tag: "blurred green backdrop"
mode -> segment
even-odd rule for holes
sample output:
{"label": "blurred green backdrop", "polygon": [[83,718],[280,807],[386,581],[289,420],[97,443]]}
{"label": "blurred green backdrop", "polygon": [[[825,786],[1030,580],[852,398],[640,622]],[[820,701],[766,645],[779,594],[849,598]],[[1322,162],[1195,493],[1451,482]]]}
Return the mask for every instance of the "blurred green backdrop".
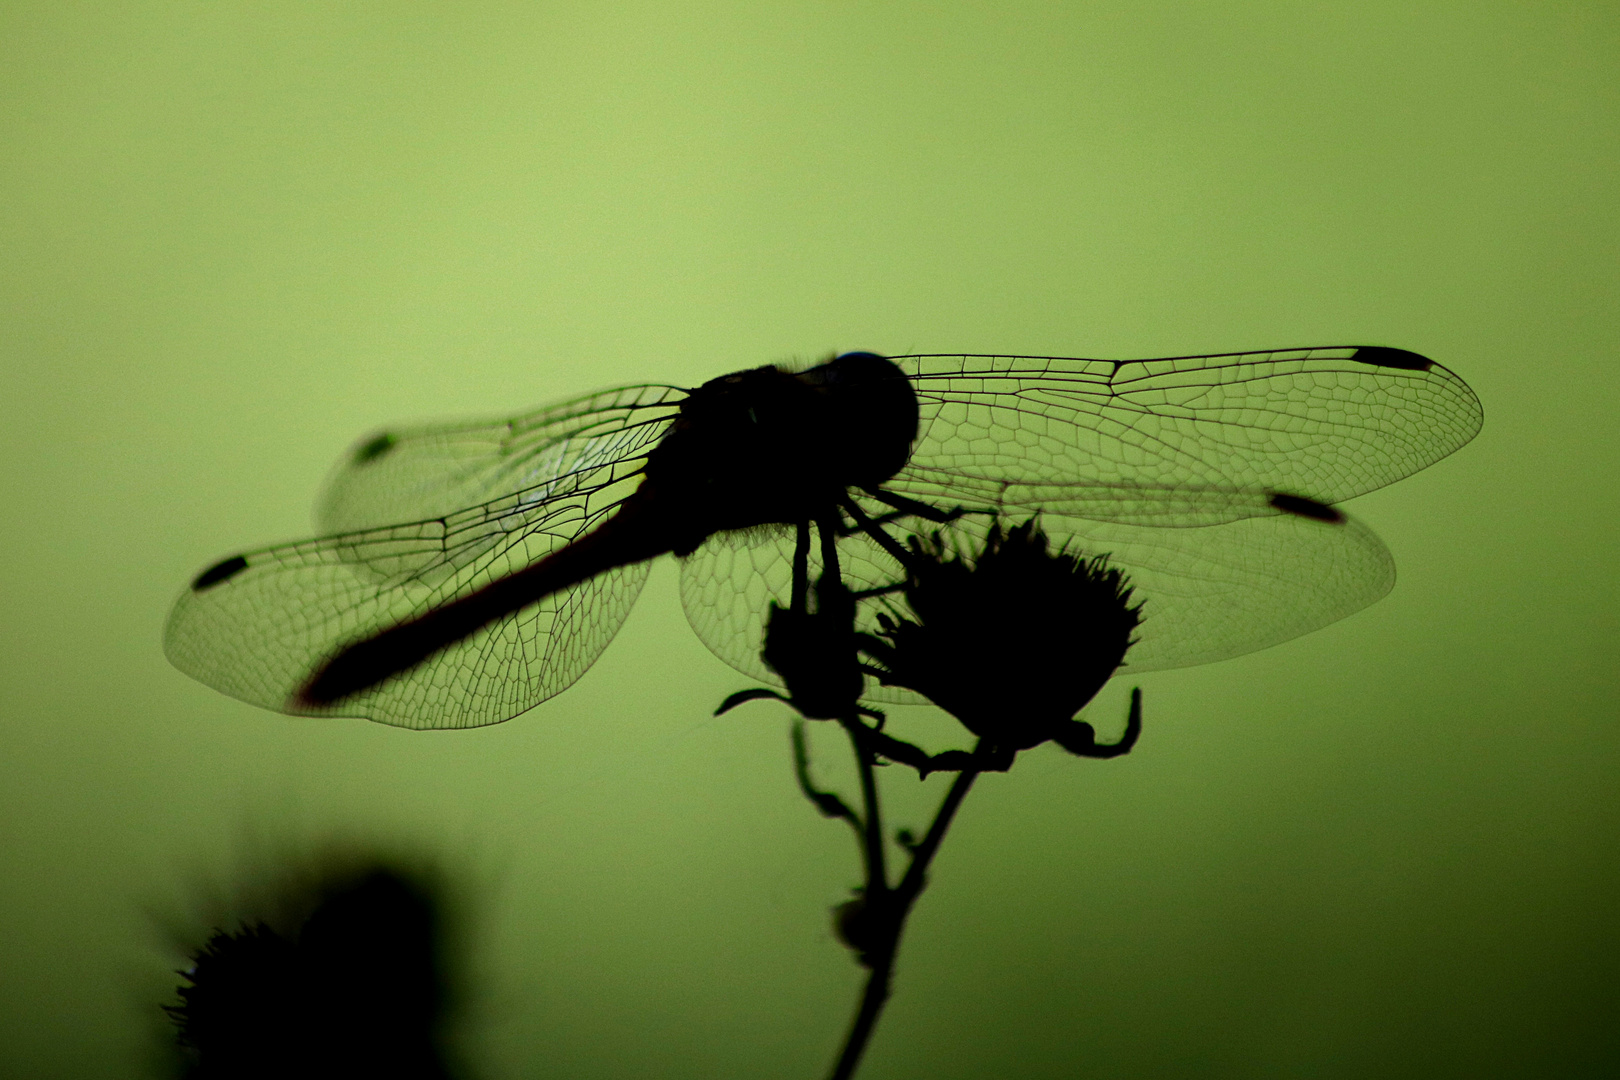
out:
{"label": "blurred green backdrop", "polygon": [[[1390,343],[1429,354],[1467,377],[1487,406],[1484,434],[1452,460],[1352,506],[1393,548],[1403,577],[1390,598],[1331,629],[1238,661],[1146,677],[1147,735],[1127,760],[1086,763],[1046,747],[973,792],[908,932],[897,988],[862,1075],[877,1078],[1606,1075],[1620,1057],[1620,726],[1616,726],[1620,125],[1620,10],[1612,4],[1283,3],[84,3],[59,0],[0,8],[0,507],[0,1074],[23,1077],[131,1076],[149,1056],[170,966],[156,922],[205,918],[196,896],[228,893],[280,854],[374,840],[439,857],[473,888],[467,1052],[486,1077],[817,1077],[839,1043],[859,982],[825,915],[858,877],[846,831],[817,817],[792,786],[784,710],[763,704],[711,720],[720,697],[748,683],[712,658],[684,625],[673,562],[658,568],[623,633],[581,684],[531,713],[494,729],[444,734],[285,718],[229,701],[171,670],[158,646],[167,605],[193,572],[233,549],[300,535],[327,464],[362,430],[398,419],[505,412],[623,382],[693,383],[739,367],[851,348],[1129,357],[1339,342]],[[938,794],[894,775],[901,824]],[[1106,731],[1124,714],[1123,684],[1096,705]]]}

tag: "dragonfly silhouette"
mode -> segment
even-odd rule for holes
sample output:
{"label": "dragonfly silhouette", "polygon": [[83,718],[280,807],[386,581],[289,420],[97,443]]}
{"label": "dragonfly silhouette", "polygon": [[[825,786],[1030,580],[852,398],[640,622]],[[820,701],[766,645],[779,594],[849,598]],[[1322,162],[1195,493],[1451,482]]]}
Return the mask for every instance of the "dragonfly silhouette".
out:
{"label": "dragonfly silhouette", "polygon": [[[877,614],[904,602],[892,588],[905,575],[882,528],[918,531],[961,510],[960,528],[981,512],[1040,517],[1049,536],[1126,569],[1144,603],[1142,631],[1124,666],[1140,671],[1210,662],[1275,644],[1342,618],[1381,597],[1394,583],[1393,561],[1380,540],[1334,505],[1414,473],[1464,445],[1481,427],[1482,409],[1466,383],[1441,365],[1402,349],[1351,346],[1127,361],[976,355],[843,355],[802,371],[769,366],[728,374],[692,390],[647,384],[591,395],[502,421],[393,428],[362,440],[336,467],[317,506],[318,538],[235,554],[201,573],[176,603],[166,626],[165,651],[176,667],[224,693],[280,712],[357,716],[414,728],[462,728],[505,721],[566,688],[590,666],[619,628],[657,555],[683,556],[682,600],[697,635],[722,659],[756,678],[773,679],[758,654],[770,600],[787,603],[797,525],[833,523],[841,574],[859,591],[858,628],[875,629]],[[869,697],[904,701],[904,691],[870,687]]]}

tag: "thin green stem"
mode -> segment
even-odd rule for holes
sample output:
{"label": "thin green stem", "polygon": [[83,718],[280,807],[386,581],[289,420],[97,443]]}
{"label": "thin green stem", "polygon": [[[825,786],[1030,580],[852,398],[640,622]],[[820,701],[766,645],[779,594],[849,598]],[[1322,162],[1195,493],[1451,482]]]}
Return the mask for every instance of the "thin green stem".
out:
{"label": "thin green stem", "polygon": [[872,957],[871,968],[858,1010],[848,1033],[840,1056],[828,1080],[849,1080],[858,1065],[878,1017],[890,994],[891,977],[895,950],[890,947],[882,950],[881,954]]}
{"label": "thin green stem", "polygon": [[[960,806],[982,770],[975,767],[959,771],[943,800],[926,835],[913,851],[913,858],[896,892],[907,912],[926,884],[926,872]],[[981,743],[973,752],[975,758],[980,757]]]}
{"label": "thin green stem", "polygon": [[867,877],[866,896],[869,904],[875,901],[882,902],[889,890],[886,866],[885,836],[875,775],[874,756],[864,737],[866,729],[857,717],[848,717],[841,721],[850,738],[857,762],[864,801],[865,847]]}
{"label": "thin green stem", "polygon": [[818,789],[810,777],[808,753],[804,730],[804,720],[794,721],[791,733],[795,765],[795,772],[801,791],[819,810],[826,817],[845,820],[854,831],[857,843],[864,850],[866,832],[864,824],[856,813],[835,793]]}
{"label": "thin green stem", "polygon": [[[927,882],[927,870],[960,806],[982,770],[974,766],[958,773],[939,807],[924,839],[912,849],[912,859],[900,883],[891,893],[886,889],[878,895],[872,891],[869,860],[869,885],[866,898],[874,929],[874,941],[865,954],[870,970],[861,1001],[829,1080],[848,1080],[853,1076],[882,1010],[890,996],[893,966],[906,918]],[[882,830],[874,789],[868,805],[868,830],[869,844],[875,823],[881,859]],[[863,787],[871,770],[870,758],[852,729],[851,736],[864,767]],[[972,753],[976,759],[981,756],[982,740]]]}

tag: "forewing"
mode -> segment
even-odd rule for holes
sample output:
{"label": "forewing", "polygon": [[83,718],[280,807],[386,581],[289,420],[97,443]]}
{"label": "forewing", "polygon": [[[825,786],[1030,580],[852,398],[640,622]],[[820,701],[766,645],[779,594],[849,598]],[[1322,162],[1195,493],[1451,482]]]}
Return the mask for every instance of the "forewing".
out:
{"label": "forewing", "polygon": [[327,709],[293,706],[291,698],[319,665],[343,646],[434,608],[531,564],[598,525],[639,480],[634,462],[618,459],[604,466],[586,467],[443,517],[282,545],[235,556],[206,571],[176,603],[166,627],[165,648],[170,660],[184,672],[231,696],[278,711],[355,716],[412,728],[462,728],[501,722],[561,691],[582,675],[616,632],[646,577],[646,563],[610,571],[543,599],[436,654],[422,664]]}
{"label": "forewing", "polygon": [[915,387],[921,412],[920,432],[909,463],[885,487],[938,505],[995,508],[1017,514],[1038,511],[1101,522],[1182,527],[1228,522],[1250,509],[1266,514],[1266,504],[1227,497],[1233,492],[1284,492],[1332,505],[1408,476],[1461,447],[1479,430],[1483,414],[1476,396],[1452,371],[1410,352],[1374,347],[1337,347],[1128,361],[1030,357],[921,355],[895,358]]}
{"label": "forewing", "polygon": [[326,481],[316,509],[317,530],[324,534],[343,533],[438,517],[486,503],[508,493],[541,487],[549,480],[640,457],[662,436],[686,392],[666,386],[631,386],[547,406],[518,417],[491,421],[405,426],[377,431],[359,440],[334,467]]}

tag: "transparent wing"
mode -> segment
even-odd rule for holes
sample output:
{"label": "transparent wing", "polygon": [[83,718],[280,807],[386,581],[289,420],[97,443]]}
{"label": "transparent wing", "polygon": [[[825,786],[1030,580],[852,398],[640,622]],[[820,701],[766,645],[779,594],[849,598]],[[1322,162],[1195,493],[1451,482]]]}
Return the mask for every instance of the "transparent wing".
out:
{"label": "transparent wing", "polygon": [[180,670],[231,696],[278,711],[358,716],[413,729],[474,727],[506,720],[568,687],[594,661],[621,624],[648,573],[645,564],[609,571],[531,605],[370,690],[327,709],[293,706],[289,701],[317,666],[341,647],[461,596],[523,568],[597,526],[639,482],[640,458],[622,453],[622,426],[605,436],[613,452],[580,441],[570,471],[543,470],[541,481],[484,503],[428,520],[346,533],[258,550],[225,560],[203,573],[174,606],[165,630],[165,652]]}
{"label": "transparent wing", "polygon": [[1343,619],[1388,594],[1396,579],[1393,558],[1379,537],[1351,516],[1332,523],[1290,514],[1255,515],[1200,529],[1161,529],[1117,523],[1073,522],[1055,518],[1046,523],[1055,536],[1071,525],[1070,542],[1077,551],[1105,554],[1126,569],[1143,605],[1138,641],[1127,654],[1124,670],[1136,672],[1191,666],[1226,659],[1279,644]]}
{"label": "transparent wing", "polygon": [[794,530],[788,527],[772,526],[758,529],[713,534],[698,550],[681,560],[680,591],[683,608],[696,635],[712,653],[731,667],[755,679],[781,686],[781,681],[764,664],[760,656],[771,601],[786,607],[790,598]]}
{"label": "transparent wing", "polygon": [[[1086,555],[1105,554],[1128,574],[1143,605],[1143,623],[1124,667],[1134,672],[1189,666],[1229,658],[1277,644],[1342,619],[1385,595],[1394,583],[1393,559],[1378,537],[1352,517],[1329,522],[1278,511],[1264,494],[1226,491],[1182,496],[1182,506],[1201,517],[1225,519],[1222,524],[1179,528],[1077,519],[1058,514],[1041,515],[1041,525],[1054,542]],[[769,601],[787,604],[791,583],[792,529],[716,535],[684,563],[682,577],[683,602],[696,634],[720,659],[751,677],[780,685],[759,657]],[[853,589],[879,590],[900,580],[900,566],[864,534],[840,540],[841,571]],[[857,628],[873,632],[880,612],[911,615],[900,593],[870,596],[858,605]],[[981,543],[989,518],[976,515],[961,519],[946,530],[960,547],[971,549]],[[868,683],[868,700],[916,702],[915,695]],[[811,576],[820,573],[819,550],[812,544]]]}
{"label": "transparent wing", "polygon": [[[1128,571],[1144,604],[1144,624],[1126,665],[1139,671],[1206,663],[1274,645],[1342,618],[1384,595],[1395,580],[1392,559],[1378,538],[1353,518],[1330,522],[1279,510],[1272,493],[1297,494],[1330,506],[1417,472],[1467,443],[1482,426],[1482,410],[1473,392],[1453,372],[1414,353],[1379,347],[1349,346],[1129,361],[974,355],[893,356],[916,389],[921,428],[909,463],[883,487],[937,507],[994,510],[1010,522],[1038,512],[1049,535],[1085,554],[1105,554]],[[683,599],[693,628],[717,656],[753,677],[774,681],[758,655],[770,599],[785,604],[791,580],[792,532],[762,531],[713,537],[683,568]],[[857,535],[840,543],[846,578],[858,587],[880,588],[899,579],[899,567],[870,540]],[[871,629],[882,604],[903,605],[893,597],[861,604],[862,629]],[[967,540],[990,519],[972,515],[952,528]],[[931,529],[915,518],[900,518],[896,531]],[[862,497],[870,515],[886,510]],[[880,688],[872,696],[903,700]]]}
{"label": "transparent wing", "polygon": [[1213,497],[1223,491],[1281,491],[1335,504],[1412,474],[1466,444],[1482,426],[1482,408],[1472,391],[1453,372],[1416,354],[1394,349],[1354,346],[1127,361],[1029,357],[924,355],[894,358],[917,389],[922,427],[909,464],[884,487],[938,505],[1002,508],[1019,514],[1038,510],[1092,521],[1180,527],[1215,524],[1266,504]]}
{"label": "transparent wing", "polygon": [[324,534],[350,532],[451,514],[511,492],[532,488],[549,478],[565,476],[643,453],[662,436],[686,392],[670,386],[630,386],[547,406],[513,418],[491,421],[406,426],[375,431],[356,442],[329,474],[316,507],[317,530]]}

